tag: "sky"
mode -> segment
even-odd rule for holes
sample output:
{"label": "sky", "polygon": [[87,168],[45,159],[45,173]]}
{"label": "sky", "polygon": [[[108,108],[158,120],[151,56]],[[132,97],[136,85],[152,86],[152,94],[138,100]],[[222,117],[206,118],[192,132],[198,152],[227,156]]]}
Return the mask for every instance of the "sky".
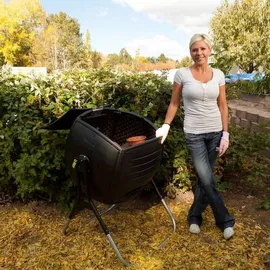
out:
{"label": "sky", "polygon": [[184,57],[189,55],[189,51],[188,47],[189,41],[193,34],[198,33],[209,33],[209,21],[217,7],[221,6],[222,0],[115,0],[41,0],[42,6],[45,12],[55,14],[62,11],[71,17],[77,19],[80,25],[82,35],[88,29],[90,33],[91,43],[92,50],[96,50],[104,55],[115,53],[119,54],[120,50],[124,48],[133,56],[137,54],[147,57],[158,57],[162,52],[167,57],[176,60],[180,60]]}

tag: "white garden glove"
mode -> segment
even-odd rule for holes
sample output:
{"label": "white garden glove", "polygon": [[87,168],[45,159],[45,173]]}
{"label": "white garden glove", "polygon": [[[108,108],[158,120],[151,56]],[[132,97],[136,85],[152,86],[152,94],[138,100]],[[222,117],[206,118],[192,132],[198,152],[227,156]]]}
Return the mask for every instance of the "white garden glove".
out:
{"label": "white garden glove", "polygon": [[162,137],[161,142],[162,145],[165,140],[169,132],[170,126],[169,124],[163,124],[161,128],[160,126],[160,128],[156,130],[156,137]]}
{"label": "white garden glove", "polygon": [[228,148],[229,144],[229,133],[224,131],[223,130],[223,134],[220,142],[219,151],[219,156],[221,156],[225,153]]}

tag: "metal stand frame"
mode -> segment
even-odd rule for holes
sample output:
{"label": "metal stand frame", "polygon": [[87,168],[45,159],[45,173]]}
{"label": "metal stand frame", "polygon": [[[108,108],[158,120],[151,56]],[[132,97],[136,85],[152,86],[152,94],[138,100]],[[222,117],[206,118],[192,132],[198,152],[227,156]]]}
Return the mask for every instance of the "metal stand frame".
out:
{"label": "metal stand frame", "polygon": [[[67,217],[67,219],[63,229],[63,233],[66,234],[67,229],[71,220],[75,215],[76,210],[78,210],[83,203],[84,207],[90,208],[93,212],[101,227],[114,251],[118,257],[121,262],[126,266],[132,266],[132,264],[128,261],[123,258],[108,229],[106,225],[101,217],[101,215],[106,213],[112,209],[116,205],[112,205],[107,209],[103,211],[99,212],[96,206],[91,198],[91,194],[88,188],[87,195],[87,202],[81,201],[82,197],[81,184],[81,178],[83,177],[86,182],[90,171],[90,163],[88,158],[83,155],[79,155],[76,159],[75,157],[72,167],[76,171],[77,181],[77,195],[73,205]],[[176,230],[176,223],[173,215],[165,201],[159,191],[154,181],[152,179],[152,183],[164,207],[172,222],[173,228],[173,234]],[[166,243],[170,236],[168,236],[157,246],[160,248]]]}

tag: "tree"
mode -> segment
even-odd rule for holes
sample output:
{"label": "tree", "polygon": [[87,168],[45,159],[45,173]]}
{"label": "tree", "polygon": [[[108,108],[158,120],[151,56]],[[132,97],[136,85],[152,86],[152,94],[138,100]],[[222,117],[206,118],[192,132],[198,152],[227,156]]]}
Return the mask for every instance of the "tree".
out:
{"label": "tree", "polygon": [[157,61],[162,63],[166,63],[168,59],[166,57],[162,52],[159,57],[158,56]]}
{"label": "tree", "polygon": [[37,34],[45,18],[45,14],[43,11],[39,0],[11,0],[7,2],[3,0],[0,0],[0,54],[2,58],[2,62],[7,63],[14,66],[26,66],[31,65],[31,51],[32,45]]}
{"label": "tree", "polygon": [[91,53],[91,44],[90,33],[88,29],[87,30],[84,36],[83,43],[82,54],[81,52],[80,57],[79,59],[79,54],[77,60],[78,58],[77,66],[84,68],[88,68],[92,66]]}
{"label": "tree", "polygon": [[137,61],[139,63],[146,64],[144,63],[149,63],[148,59],[146,57],[142,56],[137,56],[136,58],[135,56],[135,61]]}
{"label": "tree", "polygon": [[215,65],[216,66],[228,72],[233,66],[237,65],[244,71],[250,73],[257,69],[261,66],[265,69],[269,70],[269,66],[270,50],[270,0],[237,0],[233,3],[231,3],[227,0],[225,0],[219,8],[215,11],[210,23],[211,34],[213,38],[213,46]]}
{"label": "tree", "polygon": [[83,47],[82,38],[80,32],[80,26],[77,20],[68,16],[68,15],[63,12],[58,13],[60,14],[49,14],[38,36],[35,41],[35,45],[33,47],[33,53],[36,63],[40,63],[45,66],[52,70],[59,69],[68,68],[80,65],[83,58]]}
{"label": "tree", "polygon": [[5,63],[5,59],[4,55],[0,52],[0,66],[3,66]]}
{"label": "tree", "polygon": [[49,25],[52,25],[56,29],[56,33],[58,41],[58,59],[61,68],[68,68],[72,66],[77,62],[78,53],[80,53],[82,48],[82,43],[80,31],[80,26],[77,20],[68,16],[65,12],[61,12],[58,14],[53,14],[49,15],[48,19]]}
{"label": "tree", "polygon": [[102,57],[101,53],[97,52],[98,51],[93,51],[92,53],[91,51],[91,55],[92,67],[95,68],[99,68],[101,65]]}
{"label": "tree", "polygon": [[54,70],[59,68],[60,66],[58,59],[58,41],[57,29],[52,25],[49,25],[45,23],[42,30],[34,41],[33,44],[31,52],[32,52],[32,56],[34,64],[34,65],[39,66],[45,66],[50,70]]}
{"label": "tree", "polygon": [[132,58],[125,48],[124,48],[120,50],[119,57],[119,62],[120,64],[124,64],[131,65],[132,63]]}
{"label": "tree", "polygon": [[183,67],[188,67],[192,65],[193,63],[193,59],[192,61],[191,57],[185,56],[187,57],[182,58],[178,64],[177,65],[178,68]]}
{"label": "tree", "polygon": [[87,53],[91,52],[91,44],[90,33],[88,29],[87,30],[84,37],[83,44],[84,49]]}
{"label": "tree", "polygon": [[119,64],[119,55],[115,53],[113,54],[108,54],[107,56],[105,65],[111,68]]}
{"label": "tree", "polygon": [[147,57],[147,61],[154,64],[157,63],[157,58],[153,57]]}

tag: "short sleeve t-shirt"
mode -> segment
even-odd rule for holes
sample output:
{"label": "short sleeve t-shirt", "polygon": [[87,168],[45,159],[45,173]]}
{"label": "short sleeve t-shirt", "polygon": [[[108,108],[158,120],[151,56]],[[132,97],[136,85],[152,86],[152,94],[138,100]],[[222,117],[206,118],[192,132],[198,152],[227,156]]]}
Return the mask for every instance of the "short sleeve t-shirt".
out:
{"label": "short sleeve t-shirt", "polygon": [[222,131],[222,125],[221,116],[217,102],[217,99],[219,95],[219,86],[225,85],[225,78],[224,74],[221,70],[212,68],[213,74],[212,79],[206,83],[203,83],[195,79],[192,74],[190,68],[181,68],[176,71],[174,78],[174,81],[182,86],[182,94],[184,106],[184,132],[189,133],[198,134]]}

